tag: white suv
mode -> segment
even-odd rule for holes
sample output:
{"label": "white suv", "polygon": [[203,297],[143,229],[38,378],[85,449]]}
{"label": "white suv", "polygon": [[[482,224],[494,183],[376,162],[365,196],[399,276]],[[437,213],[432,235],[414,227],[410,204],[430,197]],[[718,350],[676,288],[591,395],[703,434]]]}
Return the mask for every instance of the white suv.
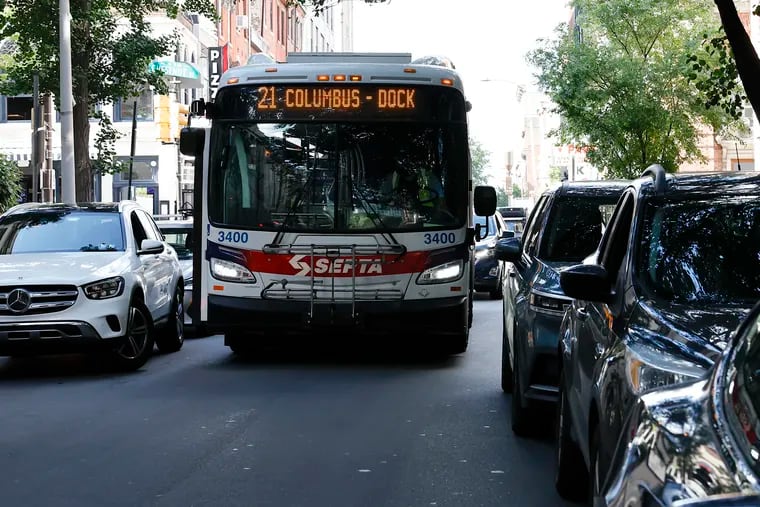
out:
{"label": "white suv", "polygon": [[119,203],[98,203],[74,205],[29,203],[15,206],[0,216],[0,355],[20,355],[98,351],[108,358],[116,369],[134,370],[144,365],[156,344],[163,353],[180,350],[184,340],[183,276],[175,251],[166,243],[150,215],[134,201],[123,201]]}

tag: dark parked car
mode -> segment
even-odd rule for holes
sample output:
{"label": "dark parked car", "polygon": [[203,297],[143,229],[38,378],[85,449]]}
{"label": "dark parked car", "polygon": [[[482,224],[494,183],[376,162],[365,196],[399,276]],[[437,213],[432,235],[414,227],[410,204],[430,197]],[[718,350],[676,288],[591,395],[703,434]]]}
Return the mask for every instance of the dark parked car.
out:
{"label": "dark parked car", "polygon": [[525,434],[534,427],[534,401],[555,401],[557,393],[557,345],[559,328],[563,313],[570,300],[562,291],[559,284],[559,269],[578,263],[597,248],[606,220],[627,183],[618,181],[599,181],[595,182],[567,182],[544,193],[534,207],[522,237],[500,240],[496,248],[496,259],[509,262],[505,266],[503,309],[502,387],[505,392],[512,392],[512,430],[518,434]]}
{"label": "dark parked car", "polygon": [[503,238],[514,237],[514,232],[508,230],[506,225],[500,213],[489,216],[474,216],[474,225],[481,231],[481,238],[476,242],[475,249],[474,280],[475,291],[488,292],[492,299],[500,299],[502,295],[502,286],[503,272],[501,263],[496,260],[494,253],[496,241]]}
{"label": "dark parked car", "polygon": [[508,231],[512,231],[516,237],[522,236],[527,220],[527,209],[520,207],[500,207],[496,209],[504,220]]}
{"label": "dark parked car", "polygon": [[[627,419],[623,436],[613,462],[615,473],[612,477],[602,505],[621,507],[632,505],[687,505],[760,506],[760,443],[758,439],[760,404],[760,305],[756,305],[751,314],[737,331],[730,346],[707,378],[676,387],[662,388],[641,396]],[[727,495],[743,495],[729,503]]]}
{"label": "dark parked car", "polygon": [[[703,377],[725,346],[730,335],[760,296],[760,177],[743,173],[671,176],[658,166],[649,169],[626,189],[615,211],[597,252],[582,264],[565,269],[559,277],[563,291],[574,299],[562,322],[560,346],[561,367],[557,427],[558,463],[556,484],[561,495],[568,497],[584,496],[590,488],[598,495],[604,478],[600,471],[608,471],[625,419],[641,394],[660,387]],[[587,470],[591,471],[590,482],[585,479]]]}

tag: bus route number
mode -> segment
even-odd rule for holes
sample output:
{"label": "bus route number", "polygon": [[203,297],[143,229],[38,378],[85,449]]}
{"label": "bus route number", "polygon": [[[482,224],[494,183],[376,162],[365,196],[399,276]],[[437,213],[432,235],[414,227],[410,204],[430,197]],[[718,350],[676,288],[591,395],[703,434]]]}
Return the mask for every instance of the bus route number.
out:
{"label": "bus route number", "polygon": [[221,243],[227,242],[228,243],[248,243],[249,236],[247,232],[218,231],[218,242]]}
{"label": "bus route number", "polygon": [[433,244],[451,244],[455,243],[456,239],[455,233],[451,232],[447,233],[424,233],[424,242],[426,245]]}

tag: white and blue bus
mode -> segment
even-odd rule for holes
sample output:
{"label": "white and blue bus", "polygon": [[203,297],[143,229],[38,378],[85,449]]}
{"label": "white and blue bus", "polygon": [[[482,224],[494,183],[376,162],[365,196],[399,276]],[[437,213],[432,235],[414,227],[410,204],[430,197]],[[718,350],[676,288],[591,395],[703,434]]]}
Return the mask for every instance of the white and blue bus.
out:
{"label": "white and blue bus", "polygon": [[431,336],[447,353],[465,352],[472,318],[472,248],[476,234],[472,224],[472,214],[489,215],[495,213],[495,193],[493,187],[472,187],[467,126],[468,105],[460,78],[452,66],[412,62],[410,54],[291,53],[286,63],[265,62],[230,69],[223,75],[213,102],[195,101],[190,110],[209,119],[210,128],[184,128],[179,146],[183,154],[196,157],[194,217],[197,242],[193,304],[196,323],[225,335],[225,344],[236,352],[248,352],[259,336],[326,329]]}

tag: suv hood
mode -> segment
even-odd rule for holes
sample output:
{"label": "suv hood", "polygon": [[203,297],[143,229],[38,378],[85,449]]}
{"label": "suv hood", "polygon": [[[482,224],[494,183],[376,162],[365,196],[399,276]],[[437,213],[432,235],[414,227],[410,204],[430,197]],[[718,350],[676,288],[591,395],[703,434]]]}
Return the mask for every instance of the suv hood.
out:
{"label": "suv hood", "polygon": [[679,349],[682,355],[696,355],[711,363],[715,362],[728,343],[733,332],[750,312],[751,306],[734,305],[695,307],[691,305],[658,301],[644,300],[639,302],[629,322],[631,328],[637,328],[643,332],[655,334],[667,341],[677,354]]}
{"label": "suv hood", "polygon": [[0,284],[34,284],[38,283],[51,284],[70,284],[79,285],[117,275],[130,270],[129,257],[122,251],[115,252],[53,252],[49,254],[36,253],[4,255],[0,256]]}

